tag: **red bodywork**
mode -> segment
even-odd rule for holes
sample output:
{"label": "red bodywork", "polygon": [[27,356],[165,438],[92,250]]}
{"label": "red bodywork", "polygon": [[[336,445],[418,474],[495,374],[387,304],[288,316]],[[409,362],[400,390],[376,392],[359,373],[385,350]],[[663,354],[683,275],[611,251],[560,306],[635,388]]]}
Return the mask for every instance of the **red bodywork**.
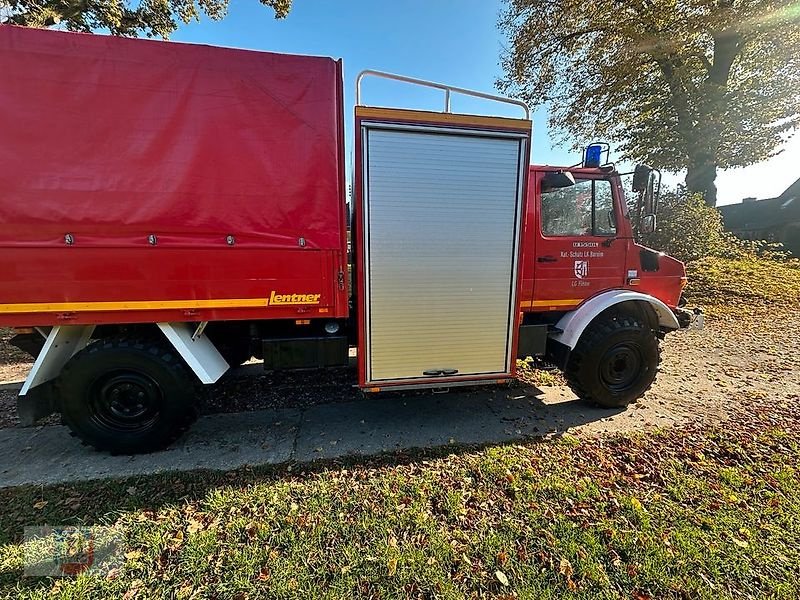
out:
{"label": "red bodywork", "polygon": [[0,28],[0,67],[8,83],[0,88],[0,165],[0,326],[69,324],[347,316],[344,150],[341,62],[328,58],[288,55],[4,26]]}
{"label": "red bodywork", "polygon": [[[0,28],[0,68],[10,84],[0,87],[0,165],[0,326],[21,326],[186,321],[346,318],[348,314],[342,64],[330,58],[298,56],[4,26]],[[616,175],[602,169],[569,169],[576,177],[609,179],[614,187],[617,233],[614,240],[589,236],[546,238],[540,228],[541,177],[558,168],[533,166],[530,170],[522,236],[519,298],[521,312],[569,311],[603,290],[628,288],[649,294],[675,308],[686,277],[681,262],[659,255],[657,271],[645,271],[625,211],[624,195]],[[452,126],[455,114],[421,120]],[[576,260],[588,260],[588,271],[578,278]],[[356,168],[355,193],[361,190]]]}
{"label": "red bodywork", "polygon": [[[585,235],[564,237],[546,237],[541,232],[541,181],[545,174],[562,168],[547,166],[531,166],[529,173],[528,199],[524,226],[521,299],[520,307],[523,312],[562,311],[575,309],[584,301],[599,293],[613,289],[629,289],[656,297],[673,309],[677,306],[682,289],[686,281],[684,264],[677,260],[645,248],[635,242],[619,177],[616,173],[597,168],[568,168],[574,178],[606,180],[611,181],[617,232],[614,237]],[[642,250],[657,257],[658,271],[646,271],[642,263]],[[578,268],[577,262],[585,263],[584,270]]]}

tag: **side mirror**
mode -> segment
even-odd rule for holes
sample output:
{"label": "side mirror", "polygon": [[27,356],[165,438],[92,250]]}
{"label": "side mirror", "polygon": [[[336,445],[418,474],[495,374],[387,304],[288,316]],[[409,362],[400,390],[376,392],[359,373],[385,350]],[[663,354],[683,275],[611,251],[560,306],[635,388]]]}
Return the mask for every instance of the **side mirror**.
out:
{"label": "side mirror", "polygon": [[541,185],[541,191],[544,193],[556,189],[568,187],[576,184],[575,180],[571,173],[567,171],[560,171],[556,172],[549,172],[542,178]]}
{"label": "side mirror", "polygon": [[637,192],[643,192],[647,190],[650,184],[653,169],[647,165],[643,164],[638,164],[635,168],[633,176],[632,189]]}
{"label": "side mirror", "polygon": [[656,214],[646,214],[641,220],[641,232],[643,233],[650,234],[654,232],[656,228]]}

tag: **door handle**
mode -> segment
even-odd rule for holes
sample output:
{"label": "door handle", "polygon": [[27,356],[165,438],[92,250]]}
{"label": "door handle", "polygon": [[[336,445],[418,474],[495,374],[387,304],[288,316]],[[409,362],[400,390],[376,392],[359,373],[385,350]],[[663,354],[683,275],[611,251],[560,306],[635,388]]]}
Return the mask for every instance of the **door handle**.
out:
{"label": "door handle", "polygon": [[548,263],[557,262],[557,258],[551,255],[547,255],[545,256],[541,256],[537,258],[537,262],[544,263]]}
{"label": "door handle", "polygon": [[456,375],[459,371],[456,369],[434,369],[428,370],[423,372],[423,375],[432,377],[441,376],[449,376]]}

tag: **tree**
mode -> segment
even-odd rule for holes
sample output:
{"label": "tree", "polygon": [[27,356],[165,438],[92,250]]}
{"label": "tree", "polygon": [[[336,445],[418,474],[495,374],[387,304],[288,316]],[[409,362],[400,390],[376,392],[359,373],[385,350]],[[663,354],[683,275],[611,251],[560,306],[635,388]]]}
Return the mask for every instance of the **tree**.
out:
{"label": "tree", "polygon": [[534,106],[548,105],[550,126],[562,135],[583,142],[593,138],[610,139],[617,143],[624,159],[645,162],[668,171],[687,170],[686,185],[690,191],[702,193],[708,205],[716,205],[716,169],[746,166],[778,154],[787,134],[800,124],[800,5],[794,0],[592,0],[507,0],[499,25],[510,41],[501,61],[505,76],[497,84],[502,91],[522,98]]}
{"label": "tree", "polygon": [[[220,20],[226,15],[229,0],[144,0],[134,2],[127,0],[0,0],[0,8],[5,7],[0,13],[5,23],[37,27],[60,25],[71,31],[90,32],[105,29],[116,35],[133,36],[139,35],[167,37],[178,28],[179,22],[188,23],[193,20],[199,20],[202,13],[214,20]],[[291,0],[258,0],[263,4],[273,9],[277,18],[285,18],[291,7]]]}

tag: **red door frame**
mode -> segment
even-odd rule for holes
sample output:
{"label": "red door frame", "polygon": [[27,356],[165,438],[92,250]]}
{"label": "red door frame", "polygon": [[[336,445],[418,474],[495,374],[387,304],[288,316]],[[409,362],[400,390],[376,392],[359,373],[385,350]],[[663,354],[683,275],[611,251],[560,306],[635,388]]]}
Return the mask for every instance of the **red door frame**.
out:
{"label": "red door frame", "polygon": [[[360,208],[363,202],[363,152],[361,140],[362,121],[378,121],[400,124],[419,124],[452,128],[481,129],[496,131],[522,132],[526,134],[524,164],[529,164],[531,144],[531,122],[515,119],[396,109],[375,109],[355,106],[354,163],[353,191],[351,208],[355,211],[355,223],[356,231],[354,253],[357,298],[356,305],[358,341],[357,347],[359,387],[367,391],[376,392],[391,388],[432,387],[443,384],[452,386],[480,382],[491,382],[502,383],[514,377],[516,370],[515,358],[517,353],[518,336],[521,313],[515,312],[515,323],[512,329],[512,357],[509,375],[486,378],[486,376],[421,378],[410,381],[382,382],[378,386],[367,384],[366,361],[366,336],[367,326],[365,316],[366,303],[364,282],[365,276],[364,263],[363,212]],[[524,236],[528,194],[528,177],[523,175],[521,185],[522,201],[520,235]],[[524,237],[521,236],[517,255],[518,264],[516,282],[517,300],[521,295]]]}

